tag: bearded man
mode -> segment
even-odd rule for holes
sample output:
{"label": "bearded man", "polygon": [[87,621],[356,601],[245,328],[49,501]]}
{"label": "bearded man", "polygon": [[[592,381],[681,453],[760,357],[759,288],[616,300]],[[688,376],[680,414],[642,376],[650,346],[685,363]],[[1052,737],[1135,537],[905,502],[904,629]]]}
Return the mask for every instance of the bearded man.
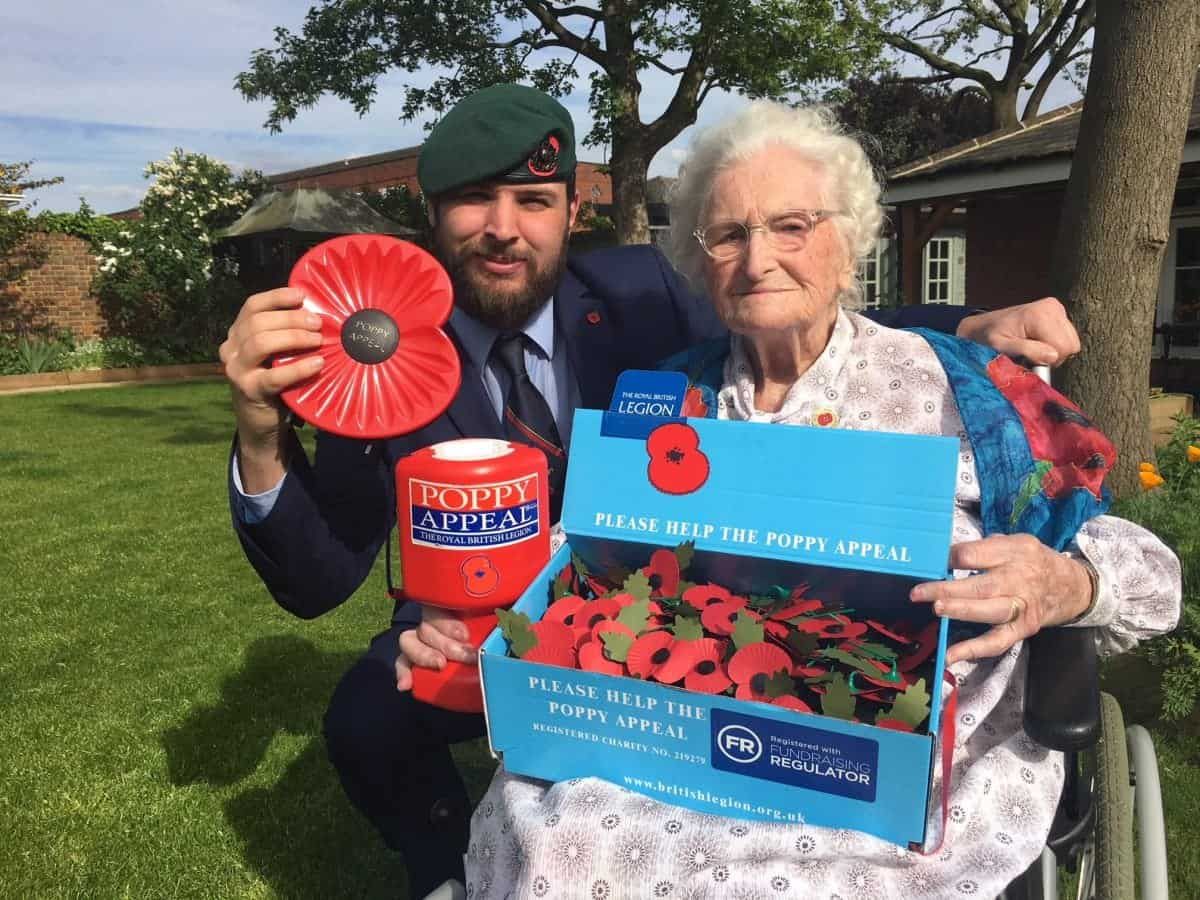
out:
{"label": "bearded man", "polygon": [[[466,97],[439,122],[422,148],[417,171],[433,232],[435,254],[451,275],[456,305],[447,329],[459,349],[463,384],[447,412],[414,434],[375,443],[318,433],[312,462],[298,442],[278,397],[280,391],[320,371],[319,357],[270,369],[270,357],[320,346],[320,318],[301,309],[302,293],[285,287],[248,298],[220,351],[232,390],[237,430],[228,483],[234,526],[251,563],[282,608],[308,619],[337,607],[364,582],[395,521],[393,472],[397,459],[428,444],[465,437],[495,437],[532,443],[545,451],[550,465],[552,521],[558,519],[574,409],[606,407],[620,371],[653,368],[660,360],[723,332],[709,305],[696,296],[652,246],[619,247],[571,258],[566,247],[581,204],[575,188],[575,132],[568,111],[550,97],[529,87],[501,84]],[[441,668],[447,660],[474,662],[462,623],[432,609],[397,601],[390,627],[372,640],[368,652],[341,678],[324,719],[328,752],[350,800],[374,824],[389,847],[404,854],[412,897],[422,897],[449,878],[462,878],[470,809],[466,791],[449,753],[449,744],[484,734],[483,716],[445,711],[416,702],[410,693],[412,665]],[[1076,336],[1057,301],[1047,299],[987,315],[950,307],[913,307],[877,317],[892,325],[932,327],[981,340],[1040,362],[1053,362],[1079,350]]]}

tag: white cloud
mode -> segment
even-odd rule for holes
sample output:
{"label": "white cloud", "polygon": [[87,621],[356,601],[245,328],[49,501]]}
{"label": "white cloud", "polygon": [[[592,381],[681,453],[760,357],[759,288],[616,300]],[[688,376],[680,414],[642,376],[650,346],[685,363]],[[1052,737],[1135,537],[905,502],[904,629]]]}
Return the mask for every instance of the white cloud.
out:
{"label": "white cloud", "polygon": [[[273,46],[276,25],[298,31],[312,0],[175,0],[170,5],[150,0],[98,3],[81,0],[40,0],[27,4],[7,3],[0,16],[4,47],[0,62],[0,160],[36,159],[38,176],[64,175],[65,184],[38,192],[41,208],[74,209],[82,193],[96,209],[107,210],[133,205],[143,189],[142,171],[148,161],[162,158],[175,146],[271,172],[414,145],[423,139],[422,123],[398,122],[404,76],[395,73],[382,79],[374,107],[361,119],[346,102],[326,97],[287,126],[282,135],[270,135],[261,127],[269,108],[265,102],[247,103],[234,88],[234,76],[247,67],[254,49]],[[642,116],[647,121],[662,113],[674,89],[674,79],[656,71],[643,73]],[[587,66],[580,62],[582,77],[564,102],[575,118],[581,139],[589,130]],[[650,175],[674,175],[693,129],[686,130],[651,162]],[[712,123],[747,101],[737,96],[713,91],[700,112],[698,125]],[[608,148],[580,148],[580,158],[605,162]],[[1060,87],[1047,98],[1046,109],[1075,97]],[[426,70],[414,79],[425,84],[438,73]]]}

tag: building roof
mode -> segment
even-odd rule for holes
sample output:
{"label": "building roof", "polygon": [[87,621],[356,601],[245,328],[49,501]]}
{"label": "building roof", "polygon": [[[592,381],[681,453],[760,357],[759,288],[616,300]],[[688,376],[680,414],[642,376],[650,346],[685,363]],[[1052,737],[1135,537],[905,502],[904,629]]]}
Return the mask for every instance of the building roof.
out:
{"label": "building roof", "polygon": [[[997,130],[895,168],[888,173],[886,202],[899,202],[1035,183],[1064,181],[1069,177],[1070,163],[1077,142],[1083,103],[1082,99],[1006,129]],[[1194,143],[1200,146],[1200,79],[1198,75],[1194,89],[1187,131],[1189,147]],[[1192,161],[1190,152],[1185,155],[1185,161]]]}
{"label": "building roof", "polygon": [[411,236],[418,232],[383,217],[352,192],[315,189],[296,189],[283,192],[273,191],[259,197],[239,219],[220,233],[224,239],[284,230],[320,234],[378,233]]}
{"label": "building roof", "polygon": [[385,152],[340,160],[309,167],[274,174],[267,177],[268,183],[274,184],[319,176],[393,162],[418,156],[420,149],[420,145]]}

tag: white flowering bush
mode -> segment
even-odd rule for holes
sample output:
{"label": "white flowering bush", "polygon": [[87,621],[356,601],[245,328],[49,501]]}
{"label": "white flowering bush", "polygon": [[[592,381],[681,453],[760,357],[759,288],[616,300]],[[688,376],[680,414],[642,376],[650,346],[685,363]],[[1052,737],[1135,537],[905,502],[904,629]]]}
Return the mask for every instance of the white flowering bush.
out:
{"label": "white flowering bush", "polygon": [[210,358],[241,303],[243,293],[235,280],[238,268],[235,259],[215,251],[218,231],[236,220],[266,185],[260,173],[248,171],[236,177],[225,163],[177,148],[166,159],[148,164],[144,174],[153,181],[140,206],[142,219],[126,223],[98,247],[99,272],[93,290],[100,299],[110,334],[133,338],[152,348],[166,351],[176,359]]}

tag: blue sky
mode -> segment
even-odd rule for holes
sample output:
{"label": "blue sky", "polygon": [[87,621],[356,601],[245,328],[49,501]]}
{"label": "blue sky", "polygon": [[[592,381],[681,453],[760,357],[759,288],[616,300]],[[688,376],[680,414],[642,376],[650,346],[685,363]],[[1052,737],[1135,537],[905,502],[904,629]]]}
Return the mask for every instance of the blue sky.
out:
{"label": "blue sky", "polygon": [[[37,209],[74,210],[81,195],[100,213],[136,206],[146,187],[142,172],[149,161],[163,158],[176,146],[217,157],[237,169],[251,167],[272,173],[421,143],[424,123],[398,121],[402,93],[398,76],[383,80],[373,109],[362,119],[345,102],[327,97],[274,136],[261,127],[267,112],[266,103],[246,103],[232,85],[256,48],[273,46],[273,29],[278,25],[297,31],[310,4],[304,0],[175,0],[171,4],[134,0],[101,3],[79,0],[37,0],[25,4],[7,3],[0,13],[0,85],[0,161],[35,160],[35,177],[64,176],[64,184],[36,191]],[[642,106],[644,120],[656,116],[665,106],[674,84],[665,76],[646,75]],[[687,131],[655,159],[650,174],[673,174],[689,138]],[[714,92],[701,110],[700,125],[716,120],[744,101]],[[585,83],[565,100],[582,136],[590,127]],[[1075,98],[1073,89],[1054,90],[1043,110]],[[602,162],[603,150],[583,148],[581,157]]]}

